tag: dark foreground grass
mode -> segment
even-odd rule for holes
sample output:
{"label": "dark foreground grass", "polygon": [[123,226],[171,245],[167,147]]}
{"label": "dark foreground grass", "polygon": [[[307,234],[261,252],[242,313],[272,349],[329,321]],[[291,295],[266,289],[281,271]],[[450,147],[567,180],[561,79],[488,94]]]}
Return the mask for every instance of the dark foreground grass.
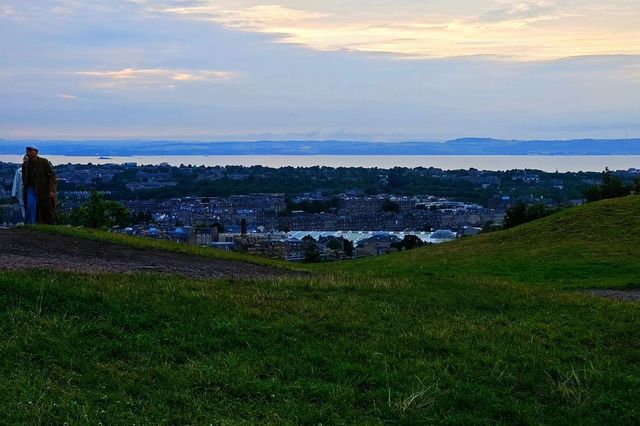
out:
{"label": "dark foreground grass", "polygon": [[155,424],[262,423],[343,424],[396,422],[406,424],[444,423],[459,424],[638,424],[640,420],[640,312],[636,304],[594,299],[577,293],[523,285],[512,285],[490,279],[475,283],[426,277],[391,279],[313,277],[247,282],[214,281],[202,282],[156,275],[115,275],[97,276],[33,271],[0,273],[0,422],[10,424]]}

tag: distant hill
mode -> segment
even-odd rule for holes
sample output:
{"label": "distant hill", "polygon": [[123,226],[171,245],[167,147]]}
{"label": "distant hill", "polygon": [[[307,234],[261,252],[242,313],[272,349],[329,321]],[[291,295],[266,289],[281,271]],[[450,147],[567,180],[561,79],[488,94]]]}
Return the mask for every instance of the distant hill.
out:
{"label": "distant hill", "polygon": [[88,156],[193,155],[640,155],[640,139],[604,140],[581,139],[577,140],[505,140],[474,138],[468,138],[441,142],[370,142],[348,141],[267,141],[245,142],[203,142],[181,141],[107,140],[68,141],[60,140],[0,140],[0,155],[9,155],[21,153],[26,144],[35,144],[41,147],[42,151],[50,155]]}

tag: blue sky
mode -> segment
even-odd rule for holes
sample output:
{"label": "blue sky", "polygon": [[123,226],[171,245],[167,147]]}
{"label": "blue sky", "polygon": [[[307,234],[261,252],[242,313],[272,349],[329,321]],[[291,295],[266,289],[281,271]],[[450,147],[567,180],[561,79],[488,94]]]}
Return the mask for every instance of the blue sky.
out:
{"label": "blue sky", "polygon": [[222,140],[292,139],[435,140],[472,136],[507,138],[622,138],[640,135],[640,9],[637,0],[594,1],[590,0],[465,0],[459,1],[283,0],[277,1],[147,0],[1,0],[0,5],[0,138],[168,138]]}

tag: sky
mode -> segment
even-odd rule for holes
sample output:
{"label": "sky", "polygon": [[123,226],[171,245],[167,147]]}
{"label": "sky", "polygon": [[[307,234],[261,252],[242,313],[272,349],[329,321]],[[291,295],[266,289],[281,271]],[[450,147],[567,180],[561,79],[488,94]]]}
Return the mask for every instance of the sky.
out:
{"label": "sky", "polygon": [[0,0],[0,139],[30,139],[162,138],[199,140],[328,139],[385,141],[408,140],[445,140],[463,137],[491,137],[509,139],[639,138],[640,132],[640,0],[386,0],[281,0],[274,2],[267,0]]}

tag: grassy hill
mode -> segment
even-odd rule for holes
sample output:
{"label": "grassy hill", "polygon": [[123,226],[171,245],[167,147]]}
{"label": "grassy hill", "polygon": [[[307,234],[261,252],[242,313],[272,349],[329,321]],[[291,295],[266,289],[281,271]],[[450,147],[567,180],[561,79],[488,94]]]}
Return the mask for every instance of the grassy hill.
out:
{"label": "grassy hill", "polygon": [[0,417],[5,423],[201,424],[206,423],[423,424],[436,423],[459,424],[637,424],[640,420],[640,310],[637,304],[590,297],[576,288],[640,286],[637,247],[640,240],[640,197],[601,202],[570,210],[514,229],[411,252],[355,262],[314,266],[313,276],[242,281],[197,281],[153,274],[111,275],[0,271]]}
{"label": "grassy hill", "polygon": [[491,277],[502,278],[515,282],[558,288],[628,287],[640,288],[640,197],[635,196],[604,201],[565,210],[551,216],[509,230],[481,235],[450,244],[444,244],[376,259],[369,259],[355,263],[338,265],[335,270],[379,276],[400,276],[441,275],[466,279]]}

